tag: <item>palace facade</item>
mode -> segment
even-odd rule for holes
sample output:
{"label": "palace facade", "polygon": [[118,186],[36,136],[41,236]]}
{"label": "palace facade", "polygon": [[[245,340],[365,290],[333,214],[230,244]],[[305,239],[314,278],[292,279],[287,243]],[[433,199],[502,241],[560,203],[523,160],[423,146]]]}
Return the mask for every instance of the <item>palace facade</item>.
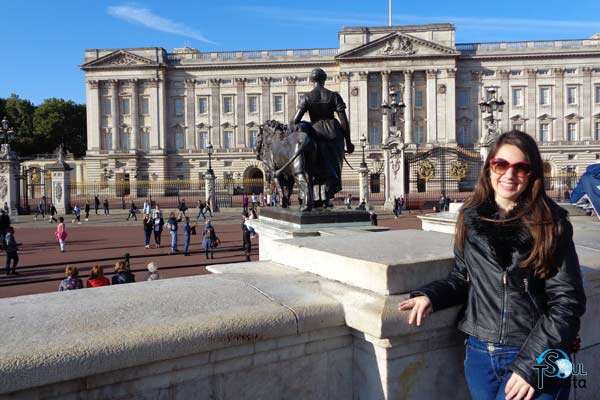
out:
{"label": "palace facade", "polygon": [[[360,162],[360,135],[367,137],[366,156],[372,170],[388,158],[383,147],[393,124],[380,108],[391,87],[401,94],[406,107],[400,126],[405,134],[408,155],[441,145],[478,149],[480,142],[487,135],[486,114],[481,113],[478,104],[491,87],[507,102],[502,113],[497,114],[499,130],[521,129],[533,135],[541,148],[548,172],[582,171],[600,155],[600,35],[587,39],[455,44],[455,27],[451,23],[412,26],[343,28],[339,31],[339,48],[208,52],[186,47],[169,52],[161,48],[86,49],[83,68],[86,75],[88,149],[85,159],[85,177],[88,181],[202,179],[208,166],[207,143],[214,145],[212,165],[218,178],[261,178],[263,171],[253,152],[260,124],[269,119],[289,122],[302,95],[313,88],[307,78],[313,68],[320,67],[328,73],[327,87],[340,93],[346,103],[352,139],[357,151],[347,159],[356,168]],[[344,168],[345,176],[357,175],[356,171]]]}

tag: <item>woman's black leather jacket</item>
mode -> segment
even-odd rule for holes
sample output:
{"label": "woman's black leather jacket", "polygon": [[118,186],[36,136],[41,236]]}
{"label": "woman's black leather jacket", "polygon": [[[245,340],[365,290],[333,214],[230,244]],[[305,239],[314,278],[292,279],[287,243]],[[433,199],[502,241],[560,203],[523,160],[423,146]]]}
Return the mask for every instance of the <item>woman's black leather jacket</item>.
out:
{"label": "woman's black leather jacket", "polygon": [[556,275],[544,280],[535,278],[530,269],[518,266],[527,258],[531,250],[532,240],[528,229],[519,221],[501,223],[482,221],[479,216],[498,219],[497,211],[490,204],[464,210],[467,232],[463,253],[455,248],[455,266],[447,278],[433,282],[412,293],[411,297],[425,295],[429,297],[434,311],[460,304],[464,305],[459,316],[458,329],[483,341],[521,347],[520,353],[510,368],[535,388],[537,381],[536,359],[545,349],[561,349],[569,353],[580,326],[580,317],[584,314],[586,302],[579,263],[572,238],[572,227],[565,212],[561,212],[560,222],[565,227],[558,257],[559,267]]}

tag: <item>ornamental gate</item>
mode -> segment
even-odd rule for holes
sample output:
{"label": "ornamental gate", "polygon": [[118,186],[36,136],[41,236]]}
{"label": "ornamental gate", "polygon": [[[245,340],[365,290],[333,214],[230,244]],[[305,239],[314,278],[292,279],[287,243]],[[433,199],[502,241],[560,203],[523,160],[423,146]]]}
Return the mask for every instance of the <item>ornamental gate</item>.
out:
{"label": "ornamental gate", "polygon": [[431,209],[437,205],[440,195],[444,194],[452,200],[463,200],[471,194],[479,177],[483,162],[479,153],[459,146],[453,147],[439,146],[422,153],[406,154],[406,175],[405,179],[407,195],[406,196],[407,206],[411,208]]}
{"label": "ornamental gate", "polygon": [[46,211],[52,198],[51,193],[52,184],[51,183],[51,173],[43,168],[34,166],[29,168],[23,168],[20,176],[21,185],[20,208],[19,213],[23,214],[27,214],[35,211],[37,204],[41,201]]}

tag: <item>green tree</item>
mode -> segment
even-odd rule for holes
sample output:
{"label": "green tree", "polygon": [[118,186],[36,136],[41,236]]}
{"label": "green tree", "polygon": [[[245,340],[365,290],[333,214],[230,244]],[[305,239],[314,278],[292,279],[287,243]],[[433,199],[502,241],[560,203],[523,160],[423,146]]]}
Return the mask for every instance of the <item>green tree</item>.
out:
{"label": "green tree", "polygon": [[50,152],[55,150],[62,143],[64,143],[65,150],[71,152],[77,157],[85,155],[87,143],[86,130],[86,109],[85,105],[77,104],[69,100],[52,98],[46,100],[36,108],[33,117],[33,129],[35,142],[38,148],[43,148]]}
{"label": "green tree", "polygon": [[2,112],[0,118],[6,117],[9,122],[9,126],[16,132],[16,138],[11,144],[19,154],[30,154],[35,149],[33,138],[33,117],[35,106],[29,100],[21,99],[17,94],[12,94],[9,98],[3,100]]}

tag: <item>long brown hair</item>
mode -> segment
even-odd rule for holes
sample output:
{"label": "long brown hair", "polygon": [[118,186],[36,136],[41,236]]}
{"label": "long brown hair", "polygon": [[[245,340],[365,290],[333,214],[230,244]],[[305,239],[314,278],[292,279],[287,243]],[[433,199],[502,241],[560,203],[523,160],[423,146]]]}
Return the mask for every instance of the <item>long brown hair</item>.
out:
{"label": "long brown hair", "polygon": [[103,267],[99,265],[94,265],[91,270],[90,274],[89,279],[94,279],[103,278],[104,276],[104,274]]}
{"label": "long brown hair", "polygon": [[472,197],[466,200],[458,216],[456,228],[456,240],[455,244],[460,251],[464,251],[464,243],[467,236],[467,229],[464,218],[464,211],[488,203],[495,204],[495,194],[491,184],[489,162],[497,153],[500,147],[506,144],[514,145],[524,153],[531,167],[532,172],[526,189],[517,200],[518,205],[522,206],[514,217],[503,220],[486,220],[499,223],[521,219],[532,236],[533,243],[532,250],[528,258],[522,262],[521,267],[531,267],[536,277],[544,279],[555,274],[558,268],[556,257],[560,241],[563,235],[563,226],[560,222],[560,207],[548,197],[545,191],[543,164],[539,150],[535,141],[529,134],[515,130],[501,134],[492,146],[483,166],[479,179]]}

